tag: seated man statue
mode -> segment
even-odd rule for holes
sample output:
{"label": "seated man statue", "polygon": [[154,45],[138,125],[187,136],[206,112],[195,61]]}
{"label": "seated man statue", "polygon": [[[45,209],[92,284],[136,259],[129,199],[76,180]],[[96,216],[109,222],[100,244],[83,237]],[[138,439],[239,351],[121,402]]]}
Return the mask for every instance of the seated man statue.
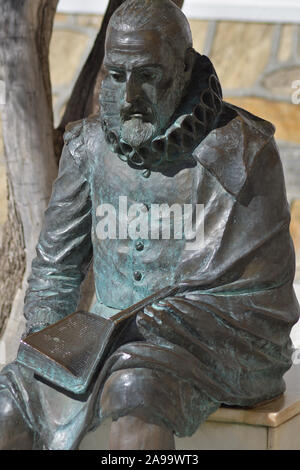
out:
{"label": "seated man statue", "polygon": [[[104,63],[106,71],[100,95],[100,114],[69,125],[64,136],[65,141],[59,171],[38,244],[25,302],[26,334],[40,330],[76,311],[82,283],[92,259],[97,300],[91,312],[107,318],[169,285],[179,286],[178,293],[153,303],[138,313],[123,342],[109,355],[87,400],[79,401],[35,379],[31,371],[15,362],[6,366],[0,376],[0,449],[76,449],[88,431],[97,428],[104,419],[112,417],[111,449],[174,449],[174,436],[191,436],[208,416],[222,405],[250,407],[278,396],[285,391],[283,376],[291,366],[292,346],[289,333],[299,317],[299,307],[293,291],[294,251],[289,232],[290,217],[281,163],[275,142],[273,125],[241,109],[223,101],[221,88],[212,63],[193,49],[189,24],[182,11],[169,0],[128,0],[112,15],[107,34]],[[191,208],[194,224],[193,236],[178,236],[178,214],[173,207]],[[170,236],[161,236],[166,207],[170,208]],[[123,228],[135,223],[138,237],[129,236]],[[116,224],[108,213],[108,207],[116,208]],[[119,209],[120,201],[127,204],[128,211]],[[130,208],[135,204],[140,208],[134,215]],[[158,205],[162,219],[154,216]],[[204,235],[200,242],[198,236],[203,227]]]}

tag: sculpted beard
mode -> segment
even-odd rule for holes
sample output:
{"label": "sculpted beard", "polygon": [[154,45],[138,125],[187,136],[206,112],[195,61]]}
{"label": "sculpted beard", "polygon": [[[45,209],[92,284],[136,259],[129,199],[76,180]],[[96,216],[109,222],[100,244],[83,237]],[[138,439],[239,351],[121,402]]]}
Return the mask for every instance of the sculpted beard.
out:
{"label": "sculpted beard", "polygon": [[176,77],[173,81],[172,85],[168,89],[160,103],[157,104],[155,110],[153,105],[147,105],[148,109],[151,108],[151,114],[152,118],[151,122],[145,120],[141,117],[132,117],[131,119],[125,120],[121,126],[121,137],[123,140],[134,148],[138,148],[151,142],[156,137],[161,134],[166,127],[180,102],[184,86],[184,78],[182,73],[175,72],[174,76]]}
{"label": "sculpted beard", "polygon": [[153,123],[149,122],[145,122],[142,118],[133,118],[124,122],[121,128],[121,138],[133,148],[137,148],[150,141],[155,137],[157,130],[158,126]]}
{"label": "sculpted beard", "polygon": [[185,84],[184,74],[182,68],[176,67],[173,74],[174,80],[167,88],[163,96],[158,103],[151,103],[140,100],[137,103],[131,104],[126,103],[120,106],[121,98],[116,87],[115,94],[115,99],[113,104],[111,100],[111,82],[108,87],[108,94],[106,91],[106,81],[104,80],[100,97],[101,119],[104,124],[103,129],[107,137],[113,131],[116,135],[118,139],[121,139],[135,149],[147,145],[156,137],[162,134],[169,124],[172,117],[182,98]]}

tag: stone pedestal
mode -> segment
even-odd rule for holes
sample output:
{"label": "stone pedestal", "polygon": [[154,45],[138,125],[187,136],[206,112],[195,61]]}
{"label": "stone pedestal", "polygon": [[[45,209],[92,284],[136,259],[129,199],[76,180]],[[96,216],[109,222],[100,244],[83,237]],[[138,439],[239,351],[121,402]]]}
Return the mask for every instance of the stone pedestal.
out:
{"label": "stone pedestal", "polygon": [[[222,407],[205,422],[191,438],[176,439],[176,449],[181,450],[300,450],[300,365],[292,368],[285,376],[287,387],[285,394],[273,401],[252,409],[228,408]],[[80,449],[91,449],[104,450],[108,449],[110,423],[108,420],[96,431],[87,435],[81,444]]]}

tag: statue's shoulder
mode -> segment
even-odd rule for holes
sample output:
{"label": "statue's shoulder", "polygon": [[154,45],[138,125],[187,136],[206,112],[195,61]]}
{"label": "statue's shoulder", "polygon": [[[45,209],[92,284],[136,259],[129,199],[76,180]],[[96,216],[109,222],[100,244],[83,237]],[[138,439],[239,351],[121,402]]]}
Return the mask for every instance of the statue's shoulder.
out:
{"label": "statue's shoulder", "polygon": [[244,189],[249,187],[249,181],[255,178],[263,180],[265,172],[269,171],[271,165],[273,169],[280,160],[274,137],[275,127],[269,122],[252,114],[245,110],[232,105],[228,103],[223,104],[235,112],[234,117],[227,123],[213,130],[210,133],[197,148],[194,153],[199,163],[207,169],[221,184],[229,193],[240,199]]}
{"label": "statue's shoulder", "polygon": [[274,136],[276,128],[272,123],[260,117],[255,115],[244,109],[236,106],[230,103],[225,103],[225,106],[235,112],[238,118],[243,122],[244,126],[249,133],[260,134],[262,138],[262,142],[265,142],[266,139],[269,140]]}
{"label": "statue's shoulder", "polygon": [[103,141],[103,133],[101,127],[99,114],[95,114],[83,119],[69,123],[66,127],[64,135],[64,141],[68,148],[70,153],[78,164],[82,164],[87,158],[88,149],[93,149]]}

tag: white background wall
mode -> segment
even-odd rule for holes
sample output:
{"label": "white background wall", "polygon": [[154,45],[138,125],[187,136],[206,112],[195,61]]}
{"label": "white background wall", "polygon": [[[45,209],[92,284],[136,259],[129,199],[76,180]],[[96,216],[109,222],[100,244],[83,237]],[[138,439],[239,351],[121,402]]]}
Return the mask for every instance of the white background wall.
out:
{"label": "white background wall", "polygon": [[[300,23],[300,0],[185,0],[184,11],[188,17],[192,18],[207,19],[219,19],[268,22],[287,22]],[[109,1],[107,0],[59,0],[58,11],[62,12],[77,13],[94,13],[103,14]]]}

